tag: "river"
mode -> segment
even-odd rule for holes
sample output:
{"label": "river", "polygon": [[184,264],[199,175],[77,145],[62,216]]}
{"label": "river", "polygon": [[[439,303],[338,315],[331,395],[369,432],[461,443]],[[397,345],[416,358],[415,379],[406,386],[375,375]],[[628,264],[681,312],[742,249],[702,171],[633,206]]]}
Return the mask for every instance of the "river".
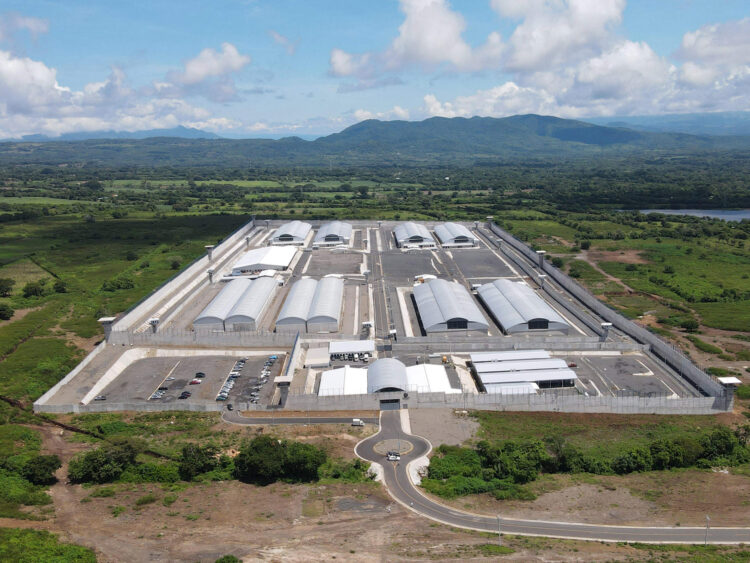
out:
{"label": "river", "polygon": [[744,219],[750,220],[750,209],[731,210],[719,209],[641,209],[640,212],[645,214],[652,213],[658,213],[672,215],[686,215],[690,216],[714,218],[730,221],[740,221]]}

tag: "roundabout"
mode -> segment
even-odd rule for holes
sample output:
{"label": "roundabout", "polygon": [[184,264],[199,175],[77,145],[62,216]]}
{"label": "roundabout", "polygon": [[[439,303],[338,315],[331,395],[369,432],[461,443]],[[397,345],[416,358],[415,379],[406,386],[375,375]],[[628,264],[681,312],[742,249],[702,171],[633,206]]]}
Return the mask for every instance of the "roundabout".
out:
{"label": "roundabout", "polygon": [[385,456],[389,452],[396,452],[401,455],[409,454],[414,449],[414,445],[409,441],[401,439],[385,439],[376,443],[372,448],[375,453]]}

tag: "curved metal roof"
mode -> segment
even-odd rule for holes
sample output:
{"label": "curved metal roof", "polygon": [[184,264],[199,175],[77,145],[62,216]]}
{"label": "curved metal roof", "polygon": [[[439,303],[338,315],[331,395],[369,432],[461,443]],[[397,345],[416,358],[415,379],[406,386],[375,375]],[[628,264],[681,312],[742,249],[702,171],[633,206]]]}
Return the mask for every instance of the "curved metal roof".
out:
{"label": "curved metal roof", "polygon": [[368,393],[373,393],[378,392],[384,389],[398,389],[402,391],[408,390],[408,381],[405,364],[393,358],[381,358],[369,365],[367,372],[367,389]]}
{"label": "curved metal roof", "polygon": [[506,332],[511,332],[523,329],[528,322],[535,319],[547,319],[550,324],[550,329],[557,330],[566,330],[570,327],[567,322],[529,286],[521,282],[515,282],[505,279],[499,279],[478,288],[479,295]]}
{"label": "curved metal roof", "polygon": [[278,285],[275,279],[270,277],[262,277],[255,280],[251,284],[239,298],[226,317],[224,321],[228,323],[243,322],[254,322],[258,320],[270,298]]}
{"label": "curved metal roof", "polygon": [[406,222],[396,226],[394,232],[396,239],[399,244],[411,242],[427,241],[434,243],[434,240],[429,231],[424,225],[412,222]]}
{"label": "curved metal roof", "polygon": [[298,249],[288,246],[269,246],[260,248],[253,249],[245,253],[237,260],[233,266],[233,272],[270,269],[284,269],[288,268]]}
{"label": "curved metal roof", "polygon": [[415,299],[424,329],[428,331],[446,323],[451,320],[464,320],[475,325],[474,329],[488,328],[488,324],[468,290],[460,284],[440,279],[436,279],[417,285],[413,291]]}
{"label": "curved metal roof", "polygon": [[462,238],[469,242],[475,243],[479,241],[476,236],[472,234],[470,230],[463,225],[451,222],[446,222],[436,226],[434,230],[441,243],[451,243],[462,242],[460,239]]}
{"label": "curved metal roof", "polygon": [[334,277],[326,277],[319,281],[307,315],[307,322],[323,322],[323,321],[339,323],[341,310],[344,286],[343,279]]}
{"label": "curved metal roof", "polygon": [[316,234],[314,241],[317,242],[325,242],[328,237],[329,242],[332,239],[337,238],[344,242],[348,242],[350,240],[352,233],[352,225],[349,223],[338,221],[334,221],[323,224]]}
{"label": "curved metal roof", "polygon": [[276,324],[299,322],[305,323],[307,320],[308,312],[316,291],[318,283],[315,279],[309,278],[303,278],[294,283],[278,316]]}
{"label": "curved metal roof", "polygon": [[297,220],[282,224],[273,235],[272,240],[276,240],[285,235],[291,237],[295,240],[304,240],[311,229],[311,225],[308,223]]}
{"label": "curved metal roof", "polygon": [[194,324],[217,324],[222,323],[232,308],[238,300],[252,284],[250,280],[242,278],[231,281],[221,290],[194,320]]}

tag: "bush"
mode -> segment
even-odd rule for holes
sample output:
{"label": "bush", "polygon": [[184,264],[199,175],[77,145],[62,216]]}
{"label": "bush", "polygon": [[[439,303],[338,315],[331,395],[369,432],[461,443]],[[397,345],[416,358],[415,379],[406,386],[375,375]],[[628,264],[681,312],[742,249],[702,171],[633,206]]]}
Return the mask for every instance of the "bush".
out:
{"label": "bush", "polygon": [[750,385],[746,384],[741,384],[736,389],[735,396],[738,398],[743,400],[750,399]]}
{"label": "bush", "polygon": [[39,280],[26,283],[22,290],[24,298],[37,297],[44,295],[45,291],[45,280]]}
{"label": "bush", "polygon": [[179,269],[181,264],[179,260],[172,260],[170,264],[170,268],[173,270],[177,270]]}
{"label": "bush", "polygon": [[54,455],[38,455],[28,460],[22,467],[21,474],[24,478],[33,484],[38,485],[49,485],[54,484],[57,480],[54,474],[56,470],[61,467],[61,462],[58,456]]}
{"label": "bush", "polygon": [[151,493],[145,495],[138,498],[135,503],[136,506],[142,506],[156,502],[158,498],[155,494]]}
{"label": "bush", "polygon": [[557,268],[562,268],[562,267],[564,263],[561,257],[553,257],[551,261],[552,265]]}
{"label": "bush", "polygon": [[631,450],[615,458],[612,463],[612,469],[619,474],[625,474],[634,472],[647,471],[652,468],[652,460],[650,450],[643,447],[636,447]]}
{"label": "bush", "polygon": [[68,473],[70,481],[74,483],[107,483],[117,480],[129,466],[134,464],[138,449],[130,442],[122,442],[122,443],[107,445],[88,452],[71,460]]}
{"label": "bush", "polygon": [[40,562],[96,563],[97,559],[94,553],[91,549],[80,546],[59,542],[57,536],[45,531],[28,530],[9,528],[0,528],[0,561],[12,561],[21,563]]}
{"label": "bush", "polygon": [[53,290],[57,293],[66,293],[67,291],[67,284],[62,280],[57,279],[59,280],[56,280],[53,286]]}
{"label": "bush", "polygon": [[12,294],[12,289],[16,282],[11,278],[0,278],[0,297],[8,297]]}
{"label": "bush", "polygon": [[0,304],[0,320],[7,320],[11,319],[15,312],[13,308],[9,305],[5,304]]}
{"label": "bush", "polygon": [[102,285],[101,289],[104,291],[113,292],[117,290],[126,289],[130,289],[136,286],[131,277],[125,276],[120,276],[109,280],[105,281]]}
{"label": "bush", "polygon": [[582,240],[580,244],[580,248],[583,250],[587,250],[590,248],[591,244],[592,243],[588,240]]}
{"label": "bush", "polygon": [[195,444],[189,444],[183,447],[182,452],[181,459],[179,463],[179,474],[180,478],[186,481],[192,481],[197,475],[211,471],[217,467],[218,461],[217,457],[218,449],[212,446],[199,446]]}

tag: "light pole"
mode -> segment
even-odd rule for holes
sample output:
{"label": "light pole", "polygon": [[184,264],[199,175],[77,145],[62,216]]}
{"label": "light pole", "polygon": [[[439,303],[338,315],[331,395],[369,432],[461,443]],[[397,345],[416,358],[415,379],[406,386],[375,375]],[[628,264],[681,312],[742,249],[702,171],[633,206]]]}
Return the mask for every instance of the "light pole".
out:
{"label": "light pole", "polygon": [[710,524],[710,519],[709,515],[706,515],[706,528],[704,542],[704,546],[708,545],[707,544],[708,532],[709,532]]}
{"label": "light pole", "polygon": [[498,525],[498,545],[502,547],[502,540],[501,521],[501,517],[498,513],[497,517]]}

